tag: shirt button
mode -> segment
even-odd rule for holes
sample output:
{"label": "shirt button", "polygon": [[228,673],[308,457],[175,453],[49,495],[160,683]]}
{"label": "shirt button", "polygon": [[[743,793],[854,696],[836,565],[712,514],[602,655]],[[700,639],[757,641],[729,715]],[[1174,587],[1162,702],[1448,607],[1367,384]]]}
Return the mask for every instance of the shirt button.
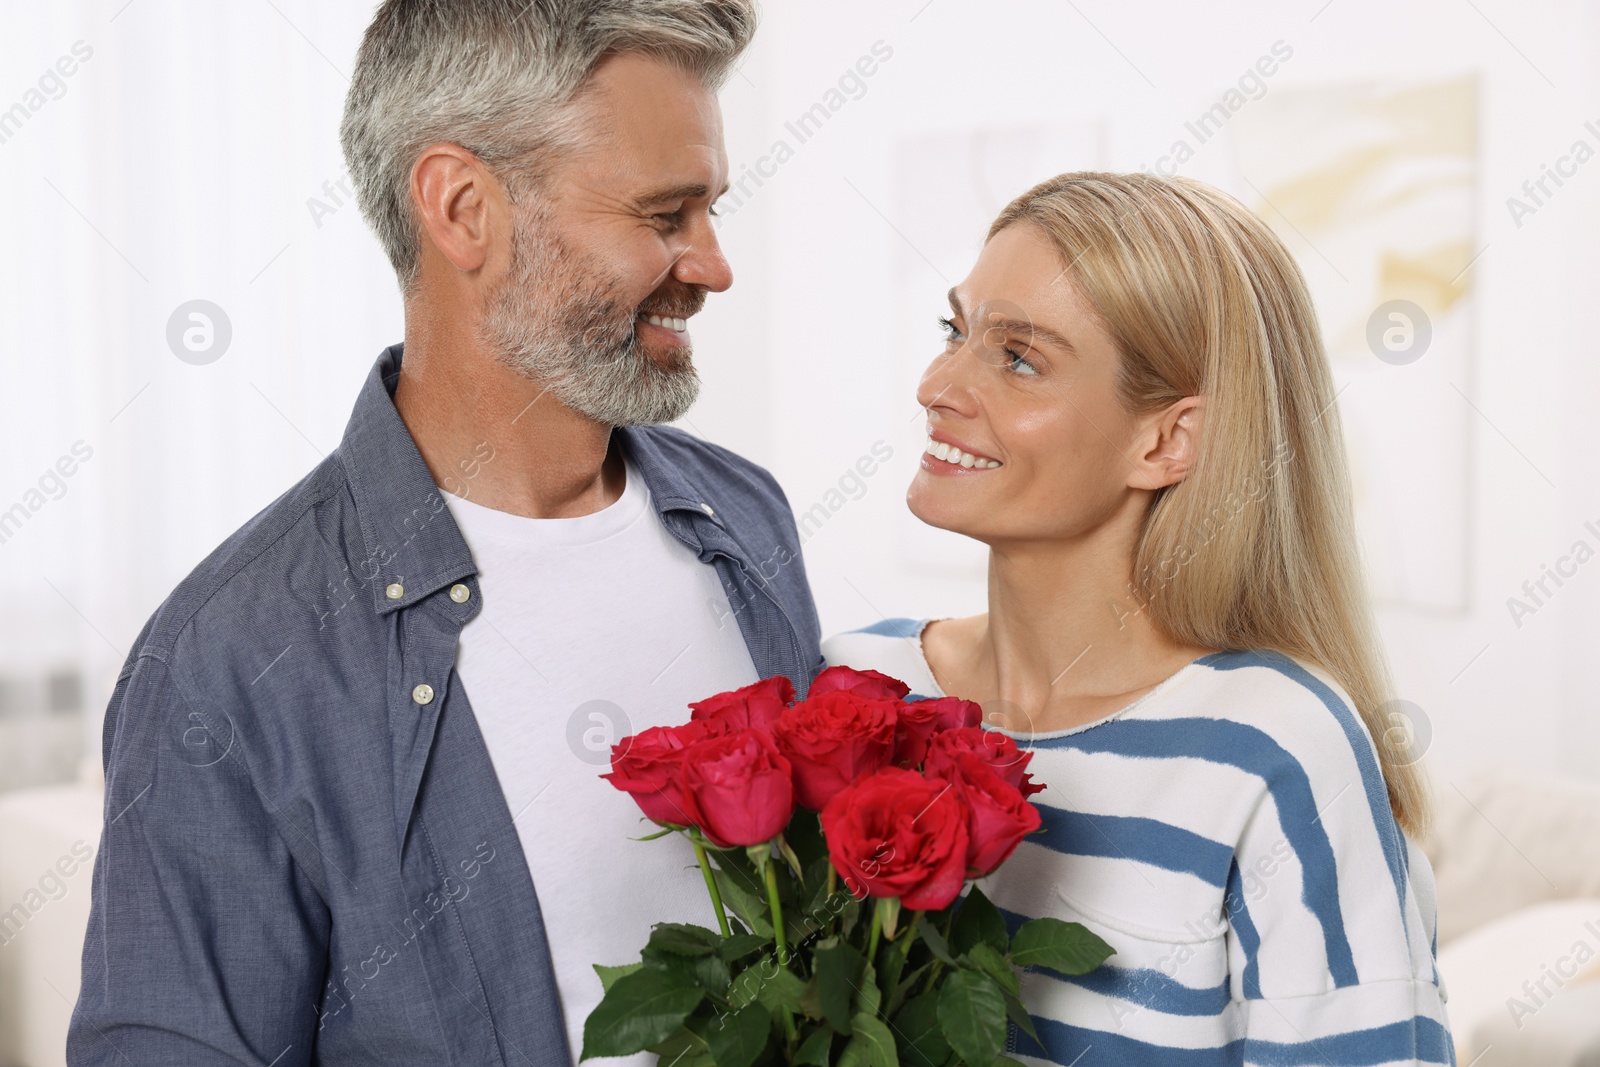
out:
{"label": "shirt button", "polygon": [[434,698],[434,689],[429,685],[425,683],[417,685],[412,692],[413,701],[420,705],[426,705],[432,702]]}
{"label": "shirt button", "polygon": [[402,584],[398,583],[392,583],[387,586],[385,591],[388,598],[392,600],[400,599],[404,594],[404,588]]}
{"label": "shirt button", "polygon": [[471,594],[470,588],[467,585],[458,583],[452,586],[449,592],[450,598],[458,604],[467,602],[470,598]]}
{"label": "shirt button", "polygon": [[714,517],[715,515],[713,508],[708,504],[702,503],[701,507],[708,516]]}

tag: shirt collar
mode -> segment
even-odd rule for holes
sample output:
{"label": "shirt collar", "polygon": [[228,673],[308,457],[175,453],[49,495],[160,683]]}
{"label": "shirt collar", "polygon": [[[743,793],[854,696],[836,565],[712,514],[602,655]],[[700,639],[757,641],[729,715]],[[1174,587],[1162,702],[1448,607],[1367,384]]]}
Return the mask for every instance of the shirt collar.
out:
{"label": "shirt collar", "polygon": [[[478,573],[469,549],[392,398],[403,354],[403,343],[385,348],[366,377],[337,451],[351,488],[366,558],[351,565],[356,579],[370,585],[375,610],[380,614],[413,604],[441,588]],[[615,430],[643,478],[661,521],[693,543],[700,541],[695,531],[702,520],[721,528],[721,519],[709,511],[703,494],[663,452],[646,427],[626,426]],[[667,512],[688,511],[697,517],[687,522]]]}

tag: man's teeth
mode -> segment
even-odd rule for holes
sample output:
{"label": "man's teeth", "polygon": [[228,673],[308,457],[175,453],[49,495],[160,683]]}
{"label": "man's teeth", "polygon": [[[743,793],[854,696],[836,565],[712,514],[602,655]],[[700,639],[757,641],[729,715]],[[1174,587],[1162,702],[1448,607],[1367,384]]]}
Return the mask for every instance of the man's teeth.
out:
{"label": "man's teeth", "polygon": [[929,438],[925,451],[936,458],[952,464],[968,468],[987,469],[996,468],[1003,465],[998,461],[981,458],[942,442]]}
{"label": "man's teeth", "polygon": [[655,315],[644,316],[649,324],[661,326],[681,332],[685,331],[687,327],[686,319],[674,317]]}

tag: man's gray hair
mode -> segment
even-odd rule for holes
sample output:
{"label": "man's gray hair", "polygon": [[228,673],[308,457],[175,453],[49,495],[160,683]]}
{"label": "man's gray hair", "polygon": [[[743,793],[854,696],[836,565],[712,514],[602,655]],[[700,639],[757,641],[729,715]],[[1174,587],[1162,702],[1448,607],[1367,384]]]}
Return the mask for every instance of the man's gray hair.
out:
{"label": "man's gray hair", "polygon": [[410,199],[410,171],[423,147],[452,142],[472,152],[499,174],[534,181],[548,171],[553,155],[579,142],[581,116],[571,105],[601,60],[613,53],[639,53],[661,58],[694,74],[713,92],[721,87],[753,35],[756,22],[754,0],[385,0],[377,11],[360,47],[341,125],[341,142],[363,215],[376,232],[406,292],[413,288],[419,261],[419,234]]}

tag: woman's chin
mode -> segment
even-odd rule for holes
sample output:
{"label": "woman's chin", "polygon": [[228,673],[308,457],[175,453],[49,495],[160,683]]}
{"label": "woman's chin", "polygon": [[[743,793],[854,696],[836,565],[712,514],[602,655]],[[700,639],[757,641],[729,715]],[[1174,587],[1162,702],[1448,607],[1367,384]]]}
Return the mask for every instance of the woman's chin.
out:
{"label": "woman's chin", "polygon": [[947,479],[918,472],[908,488],[906,499],[908,508],[918,520],[930,526],[966,536],[976,536],[980,507],[970,494],[962,492],[965,486],[950,486]]}

